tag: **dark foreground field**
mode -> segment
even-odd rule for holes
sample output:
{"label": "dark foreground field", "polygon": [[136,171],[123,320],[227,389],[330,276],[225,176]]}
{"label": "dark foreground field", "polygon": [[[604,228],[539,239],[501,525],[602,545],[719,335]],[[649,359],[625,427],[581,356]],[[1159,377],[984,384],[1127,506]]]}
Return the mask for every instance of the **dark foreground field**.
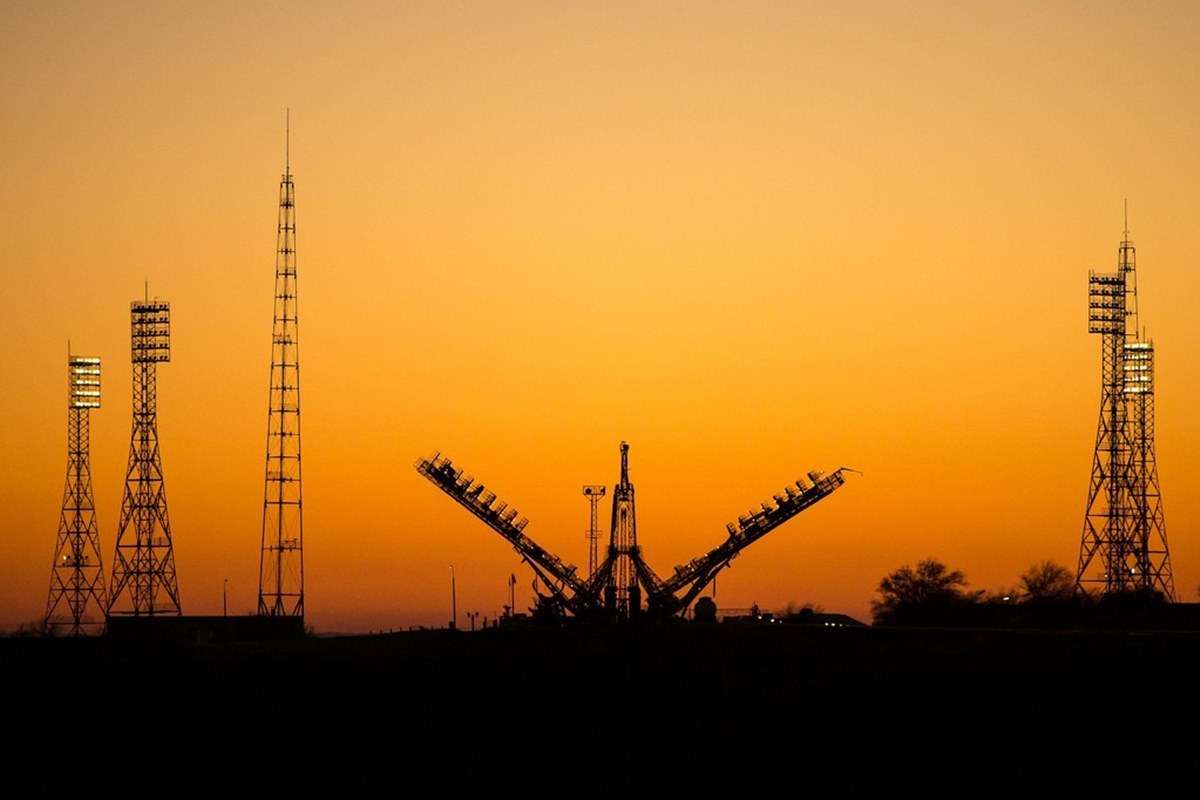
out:
{"label": "dark foreground field", "polygon": [[776,793],[780,775],[796,783],[783,789],[794,796],[817,781],[849,790],[864,784],[916,785],[969,797],[1002,784],[1034,790],[1047,775],[1072,781],[1128,782],[1147,791],[1196,760],[1200,636],[1190,633],[825,629],[725,625],[644,630],[493,630],[477,633],[424,632],[266,644],[149,647],[111,641],[0,639],[0,680],[8,699],[3,717],[8,779],[58,796],[67,782],[108,786],[133,779],[168,796],[202,788],[239,793],[254,787],[276,797],[286,786],[359,795],[378,789],[395,795],[432,781],[453,795],[468,785],[532,796],[601,789],[616,781],[625,796],[642,797],[657,786],[740,787],[754,796]]}

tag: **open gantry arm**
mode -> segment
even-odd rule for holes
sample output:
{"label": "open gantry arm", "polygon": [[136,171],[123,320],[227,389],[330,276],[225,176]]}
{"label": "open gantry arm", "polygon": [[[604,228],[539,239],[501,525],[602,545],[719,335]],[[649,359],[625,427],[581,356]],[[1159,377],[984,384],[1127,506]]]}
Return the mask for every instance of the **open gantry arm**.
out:
{"label": "open gantry arm", "polygon": [[707,553],[675,568],[673,573],[647,593],[652,606],[661,612],[670,614],[684,611],[721,570],[744,549],[770,532],[835,491],[845,483],[845,473],[858,471],[847,467],[842,467],[827,475],[815,471],[808,473],[811,486],[802,479],[772,497],[774,502],[763,502],[759,510],[752,510],[726,526],[728,534],[726,540]]}
{"label": "open gantry arm", "polygon": [[449,458],[436,454],[432,458],[420,459],[415,465],[418,472],[509,542],[534,571],[560,603],[577,616],[592,609],[595,604],[595,596],[574,565],[568,564],[536,543],[523,532],[528,520],[489,490],[454,465]]}

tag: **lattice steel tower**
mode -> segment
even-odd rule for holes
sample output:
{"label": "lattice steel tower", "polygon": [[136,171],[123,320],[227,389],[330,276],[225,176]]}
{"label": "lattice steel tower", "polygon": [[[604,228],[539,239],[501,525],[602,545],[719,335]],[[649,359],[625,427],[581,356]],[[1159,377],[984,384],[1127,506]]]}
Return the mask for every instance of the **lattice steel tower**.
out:
{"label": "lattice steel tower", "polygon": [[1115,273],[1089,273],[1089,332],[1101,336],[1102,373],[1100,414],[1077,572],[1077,588],[1108,593],[1136,590],[1157,590],[1173,601],[1175,597],[1156,464],[1154,434],[1154,344],[1139,333],[1137,294],[1136,250],[1129,236],[1127,218]]}
{"label": "lattice steel tower", "polygon": [[76,356],[68,354],[68,423],[67,427],[68,461],[65,489],[51,573],[45,620],[46,629],[56,632],[63,631],[75,636],[100,633],[103,629],[107,602],[90,466],[90,411],[101,406],[100,358]]}
{"label": "lattice steel tower", "polygon": [[258,614],[304,617],[303,533],[297,305],[294,188],[290,167],[290,112],[285,144],[285,170],[280,182],[275,273],[274,316],[272,339],[264,498],[261,537]]}
{"label": "lattice steel tower", "polygon": [[120,520],[115,547],[108,608],[109,615],[155,616],[181,614],[181,608],[157,426],[157,364],[170,361],[170,311],[168,302],[148,299],[148,289],[144,301],[131,302],[131,359],[133,366],[133,419],[130,450]]}
{"label": "lattice steel tower", "polygon": [[629,445],[625,442],[620,442],[620,479],[613,492],[609,553],[614,562],[605,587],[604,600],[607,610],[620,618],[635,617],[641,609],[641,598],[638,568],[640,553],[638,546],[634,489],[628,474],[628,457]]}
{"label": "lattice steel tower", "polygon": [[589,502],[589,525],[586,535],[588,542],[588,577],[590,578],[595,572],[599,563],[598,554],[599,528],[599,514],[598,509],[600,500],[606,495],[606,487],[602,485],[584,485],[581,492]]}

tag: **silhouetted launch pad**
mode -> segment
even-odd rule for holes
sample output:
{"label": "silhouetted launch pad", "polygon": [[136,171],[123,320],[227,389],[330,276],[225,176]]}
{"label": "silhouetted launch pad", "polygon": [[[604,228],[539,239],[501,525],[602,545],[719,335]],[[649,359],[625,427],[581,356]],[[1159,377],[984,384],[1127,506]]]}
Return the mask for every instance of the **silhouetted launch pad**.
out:
{"label": "silhouetted launch pad", "polygon": [[620,478],[613,491],[610,540],[606,557],[586,578],[579,575],[578,569],[542,547],[523,532],[529,521],[488,489],[440,454],[416,462],[417,471],[508,541],[533,571],[548,594],[538,593],[541,608],[582,619],[664,618],[683,614],[710,583],[742,550],[841,487],[850,468],[842,467],[827,475],[815,471],[807,473],[811,484],[801,478],[766,502],[726,526],[727,538],[709,552],[676,567],[668,578],[660,578],[645,561],[637,541],[634,489],[628,474],[628,444],[621,442]]}

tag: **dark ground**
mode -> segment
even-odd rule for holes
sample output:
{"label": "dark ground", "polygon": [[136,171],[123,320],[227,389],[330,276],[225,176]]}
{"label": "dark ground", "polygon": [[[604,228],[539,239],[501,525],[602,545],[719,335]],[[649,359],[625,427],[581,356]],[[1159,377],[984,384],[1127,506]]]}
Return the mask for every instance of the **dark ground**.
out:
{"label": "dark ground", "polygon": [[154,646],[100,640],[0,639],[0,680],[8,699],[2,718],[8,782],[60,797],[66,784],[114,786],[136,772],[138,784],[170,797],[207,788],[241,792],[257,787],[273,798],[289,787],[357,796],[376,790],[410,794],[431,781],[452,792],[482,784],[490,795],[554,796],[567,792],[588,794],[620,783],[620,794],[641,798],[665,785],[710,794],[727,785],[754,796],[829,786],[849,794],[868,785],[969,797],[1007,786],[1023,793],[1063,781],[1135,786],[1142,797],[1182,770],[1196,771],[1200,633],[862,629],[808,629],[791,626],[681,626],[657,629],[493,630],[472,634],[437,631],[261,644]]}

